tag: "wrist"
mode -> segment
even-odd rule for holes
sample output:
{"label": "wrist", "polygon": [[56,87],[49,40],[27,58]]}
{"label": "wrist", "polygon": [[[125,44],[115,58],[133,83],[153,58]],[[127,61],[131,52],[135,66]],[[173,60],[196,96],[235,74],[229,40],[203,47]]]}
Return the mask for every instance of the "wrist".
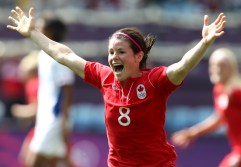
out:
{"label": "wrist", "polygon": [[198,136],[198,132],[196,128],[192,127],[187,129],[189,130],[188,131],[189,137],[194,138],[196,138]]}
{"label": "wrist", "polygon": [[211,40],[206,37],[203,37],[201,41],[204,46],[210,46],[215,40],[216,39],[211,39]]}
{"label": "wrist", "polygon": [[39,34],[40,32],[38,29],[34,28],[32,28],[29,33],[27,37],[31,39],[35,39],[34,38],[38,32]]}

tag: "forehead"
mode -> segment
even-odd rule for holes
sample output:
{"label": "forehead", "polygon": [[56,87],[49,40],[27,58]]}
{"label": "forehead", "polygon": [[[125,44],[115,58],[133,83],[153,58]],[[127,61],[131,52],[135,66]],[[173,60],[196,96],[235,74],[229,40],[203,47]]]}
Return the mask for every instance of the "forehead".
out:
{"label": "forehead", "polygon": [[226,54],[228,54],[222,51],[216,51],[211,55],[210,60],[211,63],[216,63],[229,62],[229,60]]}
{"label": "forehead", "polygon": [[109,48],[112,48],[116,46],[129,47],[129,41],[123,38],[122,39],[115,37],[117,36],[112,36],[109,41]]}
{"label": "forehead", "polygon": [[210,66],[218,66],[220,68],[225,69],[230,67],[230,61],[225,57],[223,57],[219,56],[221,57],[216,57],[212,59],[210,59]]}

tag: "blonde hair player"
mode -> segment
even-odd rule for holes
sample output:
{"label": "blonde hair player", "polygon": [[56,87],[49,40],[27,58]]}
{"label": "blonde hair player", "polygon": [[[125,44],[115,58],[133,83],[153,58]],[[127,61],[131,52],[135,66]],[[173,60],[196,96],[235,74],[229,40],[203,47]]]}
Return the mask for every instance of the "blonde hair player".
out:
{"label": "blonde hair player", "polygon": [[189,128],[178,131],[173,134],[172,140],[175,145],[183,147],[187,147],[191,142],[199,137],[209,133],[215,130],[222,125],[225,125],[227,128],[227,135],[229,139],[231,146],[232,150],[223,160],[218,167],[241,167],[241,131],[240,127],[241,117],[241,77],[238,68],[238,63],[235,55],[230,49],[224,48],[219,48],[213,52],[209,60],[209,74],[211,82],[214,84],[213,91],[214,107],[216,112],[203,121]]}

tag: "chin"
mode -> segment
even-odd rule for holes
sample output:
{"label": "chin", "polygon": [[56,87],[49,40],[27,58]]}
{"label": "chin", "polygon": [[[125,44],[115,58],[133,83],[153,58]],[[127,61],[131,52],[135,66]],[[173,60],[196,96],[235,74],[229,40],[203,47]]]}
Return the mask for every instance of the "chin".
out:
{"label": "chin", "polygon": [[210,79],[211,83],[214,84],[220,83],[220,78],[217,76],[211,76]]}
{"label": "chin", "polygon": [[214,85],[220,83],[216,80],[211,80],[211,83]]}
{"label": "chin", "polygon": [[116,80],[117,80],[122,83],[123,83],[127,80],[121,76],[119,76],[115,75]]}
{"label": "chin", "polygon": [[122,81],[123,80],[121,76],[115,74],[115,78],[119,81]]}

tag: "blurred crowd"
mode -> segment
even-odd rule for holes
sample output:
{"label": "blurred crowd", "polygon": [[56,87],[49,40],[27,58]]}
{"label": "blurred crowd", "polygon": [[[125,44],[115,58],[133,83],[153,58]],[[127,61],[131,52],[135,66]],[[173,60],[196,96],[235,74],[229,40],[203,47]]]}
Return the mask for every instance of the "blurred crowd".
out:
{"label": "blurred crowd", "polygon": [[224,11],[230,11],[237,10],[241,8],[241,0],[228,0],[230,1],[224,0],[130,0],[80,0],[40,0],[42,1],[36,0],[9,0],[7,1],[1,1],[0,4],[1,7],[12,7],[18,5],[24,8],[29,8],[29,6],[34,6],[41,10],[41,9],[52,8],[63,8],[70,7],[82,9],[99,10],[112,10],[131,9],[142,8],[150,6],[154,6],[159,7],[170,10],[185,10],[189,11],[196,10],[201,10],[213,12]]}

